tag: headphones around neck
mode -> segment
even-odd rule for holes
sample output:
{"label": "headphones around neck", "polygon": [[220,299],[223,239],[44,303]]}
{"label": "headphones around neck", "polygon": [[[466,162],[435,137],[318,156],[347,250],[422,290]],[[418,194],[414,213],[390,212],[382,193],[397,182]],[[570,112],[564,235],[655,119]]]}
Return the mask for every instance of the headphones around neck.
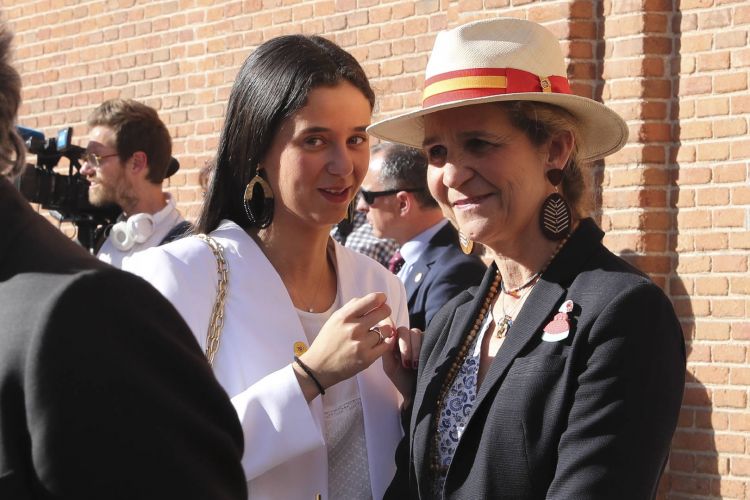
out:
{"label": "headphones around neck", "polygon": [[129,251],[135,244],[145,242],[153,233],[156,226],[153,215],[146,213],[135,214],[124,221],[120,221],[113,225],[110,235],[113,244],[119,251]]}

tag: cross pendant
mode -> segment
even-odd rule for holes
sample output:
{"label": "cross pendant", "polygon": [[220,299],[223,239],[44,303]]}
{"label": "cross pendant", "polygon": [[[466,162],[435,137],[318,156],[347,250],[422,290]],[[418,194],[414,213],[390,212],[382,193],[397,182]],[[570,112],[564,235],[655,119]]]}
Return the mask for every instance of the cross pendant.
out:
{"label": "cross pendant", "polygon": [[496,335],[495,333],[496,338],[501,339],[499,338],[504,338],[507,333],[513,322],[512,318],[506,314],[500,321],[497,325],[496,330]]}

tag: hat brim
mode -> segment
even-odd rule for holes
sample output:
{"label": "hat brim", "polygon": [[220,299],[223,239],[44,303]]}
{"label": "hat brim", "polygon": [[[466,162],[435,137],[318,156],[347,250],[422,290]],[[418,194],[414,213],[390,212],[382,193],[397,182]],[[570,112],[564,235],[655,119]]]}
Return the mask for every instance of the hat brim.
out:
{"label": "hat brim", "polygon": [[601,159],[621,149],[628,140],[628,128],[624,120],[616,113],[606,106],[594,100],[570,94],[528,92],[488,96],[445,103],[436,105],[382,120],[371,125],[367,129],[368,133],[380,139],[422,149],[424,138],[424,117],[435,112],[454,108],[494,102],[519,101],[533,101],[553,104],[567,110],[576,118],[581,138],[583,143],[579,149],[579,161],[586,162]]}

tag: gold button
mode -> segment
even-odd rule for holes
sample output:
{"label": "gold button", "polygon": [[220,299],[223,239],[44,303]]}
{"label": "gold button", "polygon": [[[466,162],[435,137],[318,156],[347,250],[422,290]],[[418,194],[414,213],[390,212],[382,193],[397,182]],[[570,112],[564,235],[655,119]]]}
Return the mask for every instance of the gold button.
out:
{"label": "gold button", "polygon": [[299,341],[294,343],[294,355],[296,356],[300,356],[305,353],[308,349],[308,346],[303,342]]}

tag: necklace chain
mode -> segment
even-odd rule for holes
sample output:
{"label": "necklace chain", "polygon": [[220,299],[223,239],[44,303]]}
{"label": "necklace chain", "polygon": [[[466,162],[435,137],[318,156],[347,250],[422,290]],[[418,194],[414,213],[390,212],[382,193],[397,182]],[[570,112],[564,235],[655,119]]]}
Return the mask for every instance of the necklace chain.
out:
{"label": "necklace chain", "polygon": [[528,281],[521,285],[517,287],[509,289],[506,289],[503,281],[501,281],[501,291],[505,294],[513,296],[517,296],[516,294],[522,290],[530,286],[534,285],[546,268],[546,265],[545,268],[534,274]]}
{"label": "necklace chain", "polygon": [[325,270],[329,263],[330,256],[329,255],[329,249],[327,244],[326,253],[326,258],[325,265],[321,269],[318,275],[317,283],[314,294],[311,301],[308,303],[308,307],[306,308],[309,313],[315,313],[314,307],[319,291],[321,287],[322,278]]}
{"label": "necklace chain", "polygon": [[[498,321],[496,321],[495,333],[495,337],[499,339],[504,338],[507,334],[514,321],[515,315],[524,302],[525,297],[529,294],[548,267],[568,240],[568,235],[561,240],[543,267],[521,286],[506,290],[501,279],[500,286],[501,293],[500,298],[502,313],[503,317]],[[505,295],[518,299],[511,312],[506,312],[505,305]],[[517,293],[523,291],[523,293]]]}
{"label": "necklace chain", "polygon": [[[439,455],[439,424],[445,399],[468,353],[469,349],[478,333],[499,290],[511,296],[518,291],[528,288],[523,294],[523,297],[530,293],[534,286],[568,240],[570,235],[575,231],[575,225],[566,237],[561,240],[543,268],[528,281],[520,287],[506,291],[502,287],[502,277],[498,270],[476,318],[470,330],[464,339],[447,373],[440,390],[437,400],[433,418],[433,438],[430,468],[435,475],[446,469],[440,464]],[[506,335],[513,321],[511,317],[505,313],[504,303],[500,303],[503,310],[503,318],[500,324],[505,326],[501,337]],[[514,314],[523,301],[519,300],[511,313]],[[496,334],[500,337],[500,331]]]}
{"label": "necklace chain", "polygon": [[[500,321],[496,323],[495,334],[496,338],[504,338],[512,325],[517,311],[523,302],[523,300],[531,291],[536,283],[536,281],[534,281],[533,285],[527,288],[521,295],[517,297],[517,301],[514,305],[512,310],[506,313],[505,302],[505,294],[514,296],[508,293],[501,293],[499,298],[502,311],[502,317]],[[501,291],[502,289],[502,280],[501,282]]]}

